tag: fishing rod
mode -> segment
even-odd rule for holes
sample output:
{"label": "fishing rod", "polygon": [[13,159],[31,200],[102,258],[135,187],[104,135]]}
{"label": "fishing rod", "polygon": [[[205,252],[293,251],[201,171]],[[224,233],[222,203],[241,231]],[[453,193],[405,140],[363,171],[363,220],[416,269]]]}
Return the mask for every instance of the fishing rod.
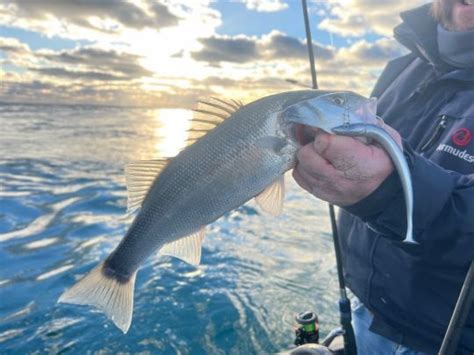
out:
{"label": "fishing rod", "polygon": [[303,15],[304,17],[305,29],[307,41],[307,45],[309,58],[310,66],[312,81],[312,85],[313,89],[318,89],[317,76],[315,65],[313,50],[312,41],[311,30],[310,26],[308,13],[307,2],[306,0],[302,0]]}
{"label": "fishing rod", "polygon": [[[344,348],[344,355],[356,355],[357,351],[354,331],[351,322],[351,308],[350,301],[347,296],[343,271],[341,250],[339,240],[338,231],[335,214],[334,206],[329,203],[329,210],[336,260],[340,294],[339,304],[340,316],[340,322],[343,330]],[[317,78],[313,50],[311,32],[308,13],[307,2],[306,0],[302,0],[302,4],[306,35],[308,52],[309,57],[313,89],[318,89]]]}
{"label": "fishing rod", "polygon": [[474,261],[472,261],[469,268],[461,290],[444,338],[438,355],[447,355],[454,354],[456,351],[462,331],[472,305],[472,300],[474,293]]}

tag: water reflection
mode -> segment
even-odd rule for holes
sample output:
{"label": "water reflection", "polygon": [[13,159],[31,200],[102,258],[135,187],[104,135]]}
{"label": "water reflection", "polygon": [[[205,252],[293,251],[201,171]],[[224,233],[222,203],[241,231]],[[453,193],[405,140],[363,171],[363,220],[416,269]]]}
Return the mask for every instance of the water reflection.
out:
{"label": "water reflection", "polygon": [[65,265],[49,271],[48,271],[36,277],[37,282],[38,281],[41,281],[57,275],[66,271],[72,268],[74,266],[72,265]]}
{"label": "water reflection", "polygon": [[33,235],[37,234],[45,229],[53,220],[57,215],[58,211],[62,210],[66,207],[78,201],[79,200],[78,196],[67,200],[57,202],[56,204],[50,206],[50,212],[44,214],[40,216],[29,224],[23,228],[11,231],[6,233],[0,234],[0,242],[4,242],[12,239],[29,237]]}
{"label": "water reflection", "polygon": [[24,245],[24,248],[27,249],[31,250],[35,249],[42,248],[49,246],[59,241],[59,238],[45,238],[39,240],[30,242]]}
{"label": "water reflection", "polygon": [[192,111],[181,109],[161,109],[155,111],[154,120],[156,125],[155,134],[155,140],[154,149],[157,156],[164,157],[171,157],[177,155],[182,148],[184,147],[186,138],[188,137],[188,130],[190,126],[192,117]]}
{"label": "water reflection", "polygon": [[12,320],[18,318],[26,316],[30,314],[34,307],[35,303],[34,301],[30,301],[25,307],[6,316],[2,318],[0,318],[0,322],[4,322]]}

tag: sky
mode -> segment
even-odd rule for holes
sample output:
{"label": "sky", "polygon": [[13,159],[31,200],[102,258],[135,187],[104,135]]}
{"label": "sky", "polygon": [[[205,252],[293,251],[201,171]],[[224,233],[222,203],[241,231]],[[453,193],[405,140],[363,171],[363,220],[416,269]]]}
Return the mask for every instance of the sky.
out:
{"label": "sky", "polygon": [[[311,80],[301,4],[300,0],[161,0],[7,0],[0,3],[0,101],[9,102],[116,105],[164,108],[193,108],[197,99],[211,96],[231,98],[248,102],[273,93],[297,89],[311,84]],[[427,2],[422,0],[307,0],[320,88],[331,90],[351,90],[367,96],[387,61],[403,54],[407,51],[392,38],[393,27],[400,22],[399,13]]]}

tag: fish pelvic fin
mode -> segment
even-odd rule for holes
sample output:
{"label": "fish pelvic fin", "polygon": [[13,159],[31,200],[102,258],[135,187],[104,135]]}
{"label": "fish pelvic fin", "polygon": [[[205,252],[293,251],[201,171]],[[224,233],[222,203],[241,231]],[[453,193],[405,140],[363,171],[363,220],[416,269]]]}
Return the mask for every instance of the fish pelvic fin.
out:
{"label": "fish pelvic fin", "polygon": [[258,195],[255,198],[256,202],[262,209],[264,211],[274,216],[277,216],[281,214],[283,210],[283,204],[285,192],[285,185],[284,176],[281,176],[280,178],[269,186]]}
{"label": "fish pelvic fin", "polygon": [[126,280],[115,275],[113,271],[104,267],[104,263],[102,263],[60,296],[57,303],[64,303],[94,306],[103,312],[123,333],[127,333],[131,324],[133,311],[133,298],[136,272]]}

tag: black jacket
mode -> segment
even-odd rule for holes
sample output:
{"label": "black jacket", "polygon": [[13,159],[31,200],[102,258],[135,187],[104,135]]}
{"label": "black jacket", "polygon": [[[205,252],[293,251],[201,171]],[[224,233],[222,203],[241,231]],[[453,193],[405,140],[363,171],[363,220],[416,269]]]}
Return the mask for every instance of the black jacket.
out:
{"label": "black jacket", "polygon": [[[410,165],[414,191],[414,236],[420,245],[414,247],[401,243],[406,231],[406,219],[403,193],[398,176],[395,172],[370,196],[356,204],[340,210],[339,225],[345,273],[349,287],[374,314],[372,330],[406,346],[431,353],[438,351],[470,262],[474,257],[474,68],[462,69],[451,67],[439,59],[436,38],[436,23],[429,14],[429,4],[402,14],[404,22],[394,30],[396,38],[412,52],[408,55],[391,61],[384,70],[372,94],[379,98],[378,115],[399,132],[404,140],[404,149]],[[461,338],[461,349],[472,354],[474,350],[474,309],[473,305]]]}

